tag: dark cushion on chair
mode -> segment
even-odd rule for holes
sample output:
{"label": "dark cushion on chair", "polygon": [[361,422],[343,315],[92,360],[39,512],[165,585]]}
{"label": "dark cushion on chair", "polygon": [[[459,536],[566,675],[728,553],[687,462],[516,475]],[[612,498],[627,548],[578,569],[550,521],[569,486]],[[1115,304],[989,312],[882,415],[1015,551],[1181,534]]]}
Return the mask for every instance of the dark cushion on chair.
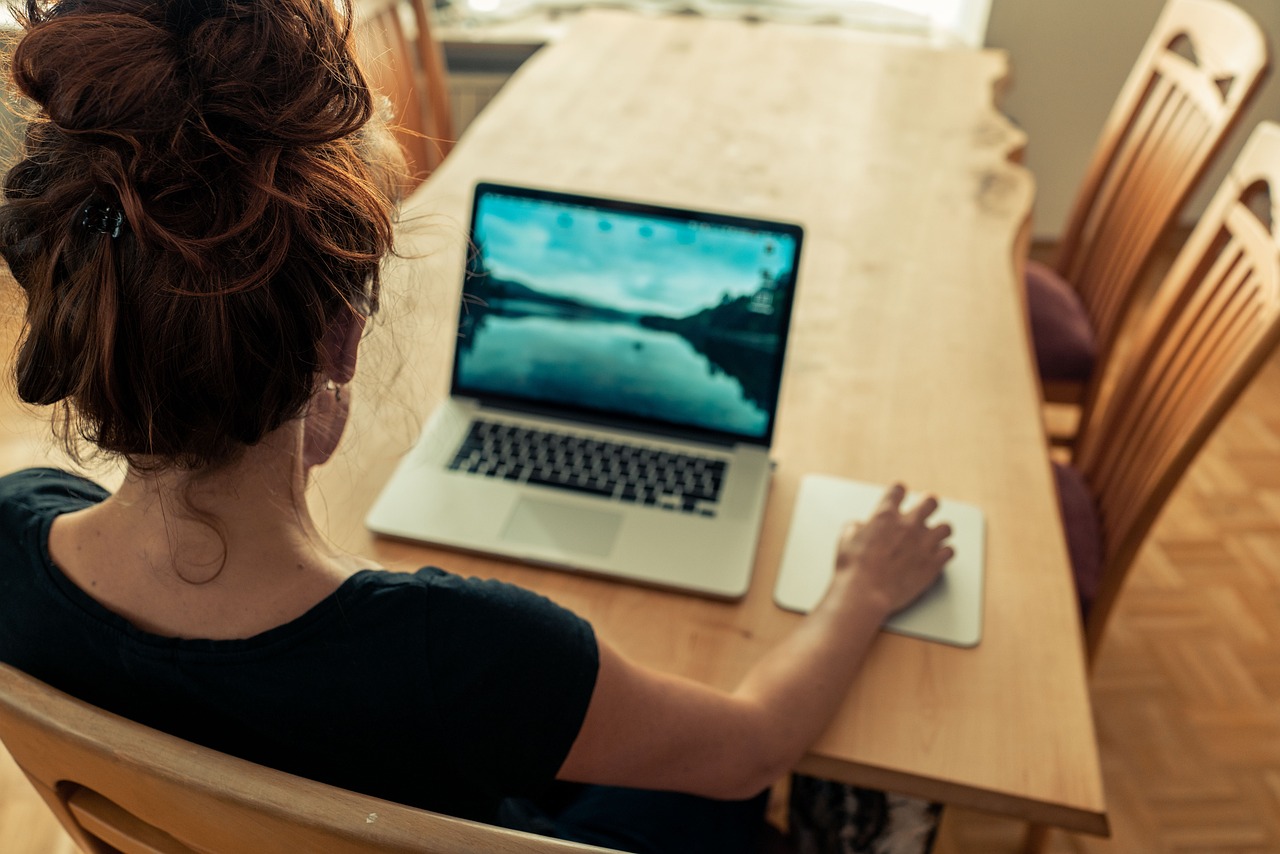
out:
{"label": "dark cushion on chair", "polygon": [[1048,266],[1028,260],[1025,279],[1031,332],[1040,376],[1044,380],[1085,382],[1093,371],[1097,349],[1093,330],[1084,308],[1072,286]]}
{"label": "dark cushion on chair", "polygon": [[1077,469],[1054,462],[1053,467],[1055,482],[1082,618],[1086,618],[1097,593],[1100,584],[1104,555],[1101,529],[1094,499],[1083,477]]}

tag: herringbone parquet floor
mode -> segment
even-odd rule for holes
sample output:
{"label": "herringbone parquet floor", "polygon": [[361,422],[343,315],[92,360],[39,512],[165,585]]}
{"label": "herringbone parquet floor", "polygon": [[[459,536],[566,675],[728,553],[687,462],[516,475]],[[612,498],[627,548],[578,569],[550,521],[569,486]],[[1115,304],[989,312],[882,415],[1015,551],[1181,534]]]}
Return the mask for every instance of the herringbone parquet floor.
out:
{"label": "herringbone parquet floor", "polygon": [[[1096,663],[1091,686],[1113,836],[1110,841],[1053,833],[1049,851],[1091,854],[1258,854],[1280,852],[1280,358],[1274,358],[1221,427],[1171,499],[1137,561]],[[1019,824],[956,810],[948,817],[947,840],[954,851],[1011,852],[1020,832]]]}
{"label": "herringbone parquet floor", "polygon": [[[1097,661],[1092,688],[1113,833],[1110,841],[1052,833],[1048,851],[1090,854],[1280,854],[1280,359],[1269,364],[1209,444],[1167,506],[1138,561]],[[74,849],[6,754],[0,750],[0,852],[7,854],[63,854]],[[950,810],[937,854],[1013,852],[1023,829],[1019,823],[966,811]],[[0,462],[30,455],[30,417],[17,412],[10,392],[0,393]],[[10,319],[1,326],[0,352],[8,353],[15,326]],[[0,298],[6,309],[14,303],[7,287]]]}

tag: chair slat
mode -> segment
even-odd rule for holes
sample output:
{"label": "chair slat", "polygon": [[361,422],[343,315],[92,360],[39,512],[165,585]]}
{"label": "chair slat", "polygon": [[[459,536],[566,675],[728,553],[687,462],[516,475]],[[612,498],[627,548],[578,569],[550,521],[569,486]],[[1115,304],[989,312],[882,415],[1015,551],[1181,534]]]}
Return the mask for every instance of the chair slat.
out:
{"label": "chair slat", "polygon": [[1165,405],[1179,383],[1186,383],[1192,378],[1191,365],[1197,345],[1196,322],[1213,312],[1213,297],[1222,290],[1216,283],[1243,276],[1246,271],[1240,261],[1243,255],[1232,242],[1223,252],[1219,262],[1203,280],[1206,286],[1190,292],[1171,319],[1172,325],[1151,342],[1151,356],[1133,366],[1121,391],[1128,405],[1116,408],[1114,421],[1106,427],[1109,440],[1092,472],[1097,472],[1098,489],[1116,493],[1116,499],[1122,506],[1132,501],[1131,491],[1111,484],[1123,482],[1128,470],[1144,458],[1140,445],[1149,443],[1152,421],[1166,417]]}
{"label": "chair slat", "polygon": [[[1119,213],[1116,208],[1116,200],[1123,197],[1119,187],[1129,173],[1152,126],[1158,122],[1175,93],[1170,81],[1155,75],[1150,81],[1149,89],[1135,107],[1135,112],[1127,121],[1121,138],[1117,140],[1086,209],[1079,214],[1082,243],[1091,247],[1106,234],[1109,226],[1114,227]],[[1087,273],[1095,253],[1090,251],[1065,255],[1059,259],[1059,270],[1083,295],[1095,289]]]}
{"label": "chair slat", "polygon": [[1074,283],[1084,300],[1093,299],[1095,336],[1111,341],[1129,304],[1129,289],[1116,287],[1115,282],[1136,280],[1145,259],[1165,226],[1167,199],[1178,192],[1206,140],[1210,121],[1183,92],[1172,88],[1157,110],[1142,119],[1150,121],[1132,130],[1132,158],[1126,165],[1128,171],[1109,184],[1106,216],[1096,242]]}

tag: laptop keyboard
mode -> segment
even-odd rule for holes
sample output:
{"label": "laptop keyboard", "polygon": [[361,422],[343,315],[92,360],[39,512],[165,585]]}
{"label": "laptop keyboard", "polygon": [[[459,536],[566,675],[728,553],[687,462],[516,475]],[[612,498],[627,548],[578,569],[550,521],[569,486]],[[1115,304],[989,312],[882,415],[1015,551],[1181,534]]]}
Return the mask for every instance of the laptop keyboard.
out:
{"label": "laptop keyboard", "polygon": [[450,464],[450,470],[584,493],[615,500],[705,516],[714,516],[723,485],[726,463],[723,459],[691,455],[566,433],[547,431],[506,423],[475,420]]}

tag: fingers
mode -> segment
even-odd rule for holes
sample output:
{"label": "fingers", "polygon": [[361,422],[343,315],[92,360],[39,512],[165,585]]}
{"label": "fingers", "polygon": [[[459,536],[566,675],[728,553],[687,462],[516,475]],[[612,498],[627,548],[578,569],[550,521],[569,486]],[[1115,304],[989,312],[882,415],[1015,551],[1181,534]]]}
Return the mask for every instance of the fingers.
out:
{"label": "fingers", "polygon": [[905,509],[906,487],[899,483],[889,488],[881,498],[873,514],[863,523],[851,522],[843,528],[836,556],[836,569],[850,574],[841,577],[849,581],[848,589],[874,594],[875,600],[887,604],[892,612],[910,603],[934,582],[955,553],[948,541],[953,533],[951,525],[941,521],[931,525],[928,520],[939,509],[938,499],[930,494]]}
{"label": "fingers", "polygon": [[926,536],[926,543],[933,548],[940,548],[951,535],[954,532],[949,524],[944,523],[928,530]]}
{"label": "fingers", "polygon": [[926,552],[931,554],[931,563],[939,569],[947,564],[954,555],[954,549],[945,544],[953,532],[951,525],[944,522],[930,528],[926,523],[928,519],[938,508],[938,502],[934,496],[926,496],[908,515],[908,521],[922,530],[921,545]]}
{"label": "fingers", "polygon": [[924,536],[919,540],[936,549],[953,534],[952,527],[944,522],[931,527],[927,520],[938,510],[939,502],[935,496],[927,495],[909,509],[903,511],[902,504],[906,496],[906,488],[898,482],[885,492],[872,515],[866,521],[850,520],[841,531],[841,541],[850,541],[869,525],[876,527],[892,520],[896,524],[892,527],[902,526],[899,530],[915,529],[924,532]]}
{"label": "fingers", "polygon": [[[940,506],[936,496],[927,495],[906,511],[901,508],[906,496],[906,488],[899,483],[889,488],[881,499],[873,516],[864,523],[851,521],[843,528],[841,542],[850,543],[857,539],[859,533],[869,526],[878,530],[896,529],[906,539],[898,540],[900,544],[913,544],[922,558],[931,563],[941,556],[941,552],[954,529],[945,522],[930,526],[927,522]],[[948,548],[939,565],[943,564],[955,554]]]}
{"label": "fingers", "polygon": [[928,518],[937,510],[938,504],[936,497],[928,495],[906,514],[908,520],[911,524],[923,526]]}
{"label": "fingers", "polygon": [[906,494],[906,488],[900,483],[894,483],[885,493],[878,504],[875,512],[878,513],[890,512],[897,513]]}
{"label": "fingers", "polygon": [[906,496],[906,487],[900,483],[896,483],[886,491],[877,506],[874,515],[891,513],[897,515],[902,515],[909,524],[919,526],[924,526],[925,522],[938,508],[938,499],[932,495],[927,495],[912,508],[906,511],[902,511],[902,503]]}

